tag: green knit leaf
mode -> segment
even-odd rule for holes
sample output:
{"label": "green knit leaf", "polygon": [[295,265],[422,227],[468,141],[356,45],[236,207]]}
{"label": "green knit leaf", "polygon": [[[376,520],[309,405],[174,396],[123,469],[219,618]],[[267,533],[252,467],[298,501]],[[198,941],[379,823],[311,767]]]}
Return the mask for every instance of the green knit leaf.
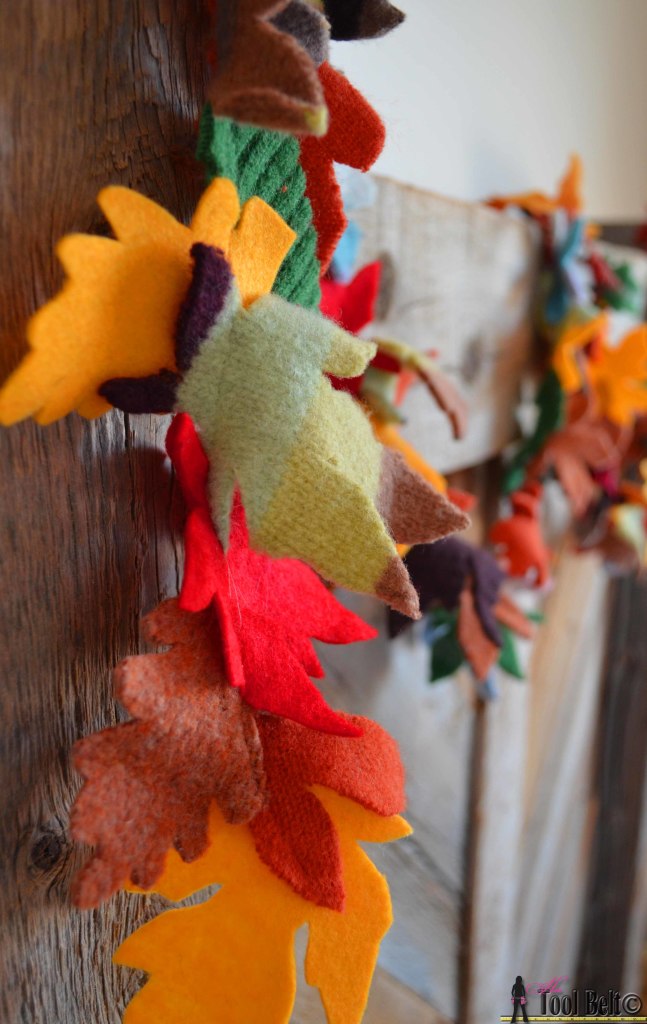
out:
{"label": "green knit leaf", "polygon": [[290,135],[238,123],[226,118],[216,118],[209,104],[203,110],[200,124],[197,156],[205,166],[208,182],[217,177],[229,178],[236,185],[242,206],[251,196],[258,196],[274,209],[298,235],[285,259],[276,280],[273,291],[290,302],[312,310],[318,308],[320,297],[320,265],[316,257],[317,237],[312,218],[312,207],[306,195],[306,178],[299,161],[300,149],[297,139]]}
{"label": "green knit leaf", "polygon": [[502,645],[498,663],[500,668],[515,678],[523,680],[525,677],[518,654],[517,645],[513,632],[506,626],[500,624],[500,629],[502,637]]}

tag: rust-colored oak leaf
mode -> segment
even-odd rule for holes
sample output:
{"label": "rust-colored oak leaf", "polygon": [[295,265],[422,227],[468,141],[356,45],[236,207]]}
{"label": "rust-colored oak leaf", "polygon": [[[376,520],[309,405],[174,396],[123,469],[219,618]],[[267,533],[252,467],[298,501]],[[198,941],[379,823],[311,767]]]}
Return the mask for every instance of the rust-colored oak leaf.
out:
{"label": "rust-colored oak leaf", "polygon": [[344,909],[346,894],[339,836],[330,816],[310,787],[317,785],[326,787],[383,817],[395,816],[405,808],[404,772],[396,742],[376,722],[350,715],[348,721],[363,731],[359,738],[334,736],[308,729],[292,721],[260,714],[257,719],[267,780],[268,805],[249,823],[257,851],[263,861],[300,896],[320,906],[339,911]]}
{"label": "rust-colored oak leaf", "polygon": [[145,633],[152,642],[171,645],[169,652],[128,657],[115,670],[116,696],[135,719],[100,732],[77,743],[73,762],[86,780],[73,809],[71,822],[74,839],[97,845],[95,853],[75,879],[74,900],[82,908],[96,906],[127,881],[149,888],[161,874],[168,849],[174,846],[185,861],[193,861],[206,851],[209,807],[214,798],[228,823],[247,823],[264,805],[264,780],[261,745],[253,714],[243,701],[239,691],[228,684],[222,660],[217,622],[211,610],[195,614],[180,610],[175,599],[164,602],[144,620]]}

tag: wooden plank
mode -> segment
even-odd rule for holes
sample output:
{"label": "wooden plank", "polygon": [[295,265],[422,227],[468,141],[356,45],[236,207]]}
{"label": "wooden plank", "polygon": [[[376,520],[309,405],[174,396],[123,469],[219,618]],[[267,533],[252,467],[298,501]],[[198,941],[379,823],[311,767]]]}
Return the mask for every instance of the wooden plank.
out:
{"label": "wooden plank", "polygon": [[465,440],[452,442],[448,424],[421,386],[411,389],[402,408],[410,421],[404,435],[443,473],[475,465],[499,453],[515,433],[515,410],[521,377],[529,362],[532,338],[529,313],[535,278],[537,237],[528,223],[477,204],[462,203],[378,177],[378,200],[373,207],[353,214],[364,233],[360,259],[367,262],[387,253],[395,269],[393,297],[385,319],[370,329],[370,333],[398,338],[421,350],[436,349],[439,363],[462,389],[470,404],[470,423]]}
{"label": "wooden plank", "polygon": [[[647,580],[629,577],[613,581],[609,640],[605,667],[602,714],[597,754],[596,793],[599,809],[594,845],[579,974],[580,984],[588,988],[614,987],[620,989],[623,985],[630,932],[629,921],[640,910],[634,903],[645,795],[644,787],[647,764],[647,688],[644,684],[647,670]],[[644,937],[647,921],[633,923]]]}
{"label": "wooden plank", "polygon": [[[410,990],[403,986],[385,971],[378,968],[375,974],[371,991],[362,1024],[392,1024],[410,1022],[417,1024],[451,1024],[449,1018],[442,1016]],[[299,987],[292,1024],[326,1024],[326,1017],[317,991],[304,985]]]}
{"label": "wooden plank", "polygon": [[[139,614],[176,589],[178,558],[168,524],[172,493],[160,450],[164,425],[142,417],[136,425],[115,413],[92,425],[73,416],[44,430],[28,423],[0,433],[5,482],[0,492],[2,571],[0,730],[3,802],[0,853],[5,872],[0,911],[2,933],[0,1017],[10,1023],[114,1024],[141,979],[136,973],[113,967],[109,956],[121,939],[160,908],[159,900],[119,895],[95,913],[80,913],[69,907],[68,886],[82,855],[73,851],[66,831],[69,808],[79,781],[69,764],[69,749],[76,739],[117,719],[109,672],[120,658],[139,649]],[[110,181],[134,186],[186,219],[200,190],[200,176],[192,160],[196,121],[204,93],[204,47],[210,28],[203,9],[186,0],[101,0],[80,4],[27,0],[0,6],[0,112],[3,128],[0,169],[4,241],[0,255],[0,378],[13,368],[24,351],[24,327],[27,316],[60,286],[61,272],[53,254],[54,243],[66,232],[105,230],[94,196]]]}
{"label": "wooden plank", "polygon": [[473,687],[466,675],[432,686],[428,684],[429,651],[422,637],[422,623],[392,643],[385,638],[385,609],[376,602],[356,595],[343,595],[344,602],[382,631],[378,640],[349,648],[322,648],[319,653],[327,673],[321,687],[333,706],[355,710],[381,723],[398,741],[407,773],[407,818],[414,828],[414,836],[398,843],[368,848],[373,861],[389,878],[394,906],[394,923],[383,943],[379,961],[383,968],[440,1013],[456,1020],[464,883],[464,849],[468,802],[474,695]]}

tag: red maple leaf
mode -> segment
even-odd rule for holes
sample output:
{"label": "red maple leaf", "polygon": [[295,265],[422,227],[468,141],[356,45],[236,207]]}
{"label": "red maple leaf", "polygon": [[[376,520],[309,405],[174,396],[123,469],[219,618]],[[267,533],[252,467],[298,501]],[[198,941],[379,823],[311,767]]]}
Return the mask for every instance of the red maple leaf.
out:
{"label": "red maple leaf", "polygon": [[321,678],[324,673],[310,640],[339,644],[375,638],[376,631],[342,606],[309,567],[295,559],[273,559],[250,548],[244,511],[238,497],[234,503],[228,549],[225,553],[211,522],[207,494],[208,461],[190,417],[184,414],[176,416],[168,432],[166,445],[189,509],[185,532],[185,569],[180,598],[180,608],[197,613],[213,604],[219,621],[227,675],[232,685],[239,688],[249,705],[321,731],[342,736],[359,736],[362,730],[330,708],[309,677]]}

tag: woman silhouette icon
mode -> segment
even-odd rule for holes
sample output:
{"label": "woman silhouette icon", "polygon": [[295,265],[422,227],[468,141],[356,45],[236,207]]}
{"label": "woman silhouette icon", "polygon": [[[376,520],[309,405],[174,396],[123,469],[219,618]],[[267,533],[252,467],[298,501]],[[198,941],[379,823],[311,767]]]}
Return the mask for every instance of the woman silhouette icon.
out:
{"label": "woman silhouette icon", "polygon": [[513,1014],[511,1018],[511,1022],[517,1022],[519,1009],[523,1016],[523,1021],[528,1022],[528,1018],[526,1010],[526,992],[522,977],[518,975],[511,991],[513,1006]]}

